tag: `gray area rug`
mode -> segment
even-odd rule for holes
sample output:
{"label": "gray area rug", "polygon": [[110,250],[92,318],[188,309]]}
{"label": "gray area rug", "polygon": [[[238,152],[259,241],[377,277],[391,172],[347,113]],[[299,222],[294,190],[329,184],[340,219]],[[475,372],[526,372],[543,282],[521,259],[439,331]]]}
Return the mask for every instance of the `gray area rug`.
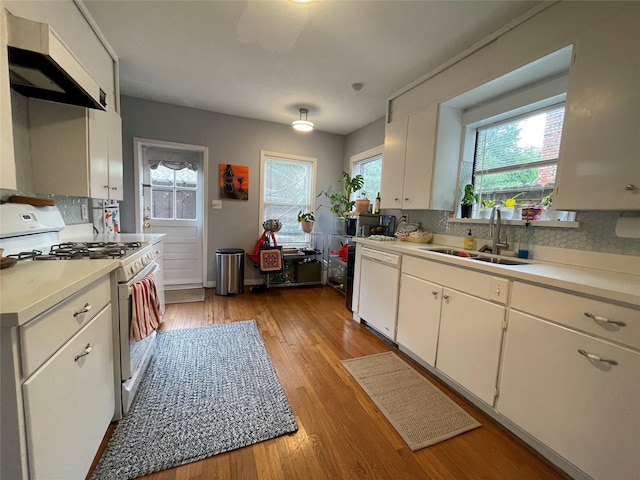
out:
{"label": "gray area rug", "polygon": [[254,320],[205,327],[159,332],[154,355],[128,415],[119,422],[93,474],[92,479],[129,479],[192,462],[282,435],[297,431],[298,427]]}
{"label": "gray area rug", "polygon": [[344,366],[374,402],[411,449],[413,451],[432,445],[481,426],[478,422],[425,378],[392,352],[372,355],[341,361]]}
{"label": "gray area rug", "polygon": [[185,303],[200,302],[204,301],[205,296],[205,292],[204,288],[194,288],[190,289],[165,290],[165,303],[168,304]]}

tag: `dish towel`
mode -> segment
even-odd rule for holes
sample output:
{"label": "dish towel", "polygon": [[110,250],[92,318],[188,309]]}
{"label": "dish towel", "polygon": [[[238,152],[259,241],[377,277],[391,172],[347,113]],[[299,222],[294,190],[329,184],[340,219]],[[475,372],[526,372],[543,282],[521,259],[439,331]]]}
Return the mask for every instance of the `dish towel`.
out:
{"label": "dish towel", "polygon": [[132,309],[132,314],[130,330],[130,337],[136,341],[140,341],[148,335],[159,326],[161,319],[160,308],[154,275],[151,275],[131,285]]}

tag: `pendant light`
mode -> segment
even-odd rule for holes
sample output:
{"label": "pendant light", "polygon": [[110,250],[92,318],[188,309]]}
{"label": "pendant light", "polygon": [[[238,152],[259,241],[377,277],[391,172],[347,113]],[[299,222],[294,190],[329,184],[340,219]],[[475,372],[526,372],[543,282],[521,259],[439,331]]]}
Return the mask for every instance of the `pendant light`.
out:
{"label": "pendant light", "polygon": [[[307,120],[308,113],[308,109],[300,108],[300,119],[292,122],[292,126],[295,130],[303,132],[307,132],[312,131],[314,127],[313,123]],[[302,118],[304,114],[304,119]]]}

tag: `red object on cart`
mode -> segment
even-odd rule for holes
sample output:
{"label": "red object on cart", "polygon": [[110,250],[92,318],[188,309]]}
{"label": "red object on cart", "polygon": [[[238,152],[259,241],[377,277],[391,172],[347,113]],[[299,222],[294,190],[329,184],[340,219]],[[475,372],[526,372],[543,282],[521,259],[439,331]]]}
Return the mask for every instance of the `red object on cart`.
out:
{"label": "red object on cart", "polygon": [[342,261],[347,262],[348,248],[348,244],[344,244],[338,251],[332,249],[330,253],[339,255]]}
{"label": "red object on cart", "polygon": [[[260,238],[256,241],[253,252],[246,254],[249,258],[257,264],[259,264],[259,252],[260,248],[264,245],[268,245],[277,246],[277,242],[273,231],[264,231]],[[268,234],[272,238],[268,239]]]}

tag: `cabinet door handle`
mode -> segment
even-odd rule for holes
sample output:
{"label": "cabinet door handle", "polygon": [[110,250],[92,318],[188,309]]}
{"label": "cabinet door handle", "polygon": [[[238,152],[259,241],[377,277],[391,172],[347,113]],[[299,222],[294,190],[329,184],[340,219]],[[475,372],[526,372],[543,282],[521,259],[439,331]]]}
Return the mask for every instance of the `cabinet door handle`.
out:
{"label": "cabinet door handle", "polygon": [[633,184],[629,184],[625,186],[625,190],[628,191],[634,191],[636,188],[637,187]]}
{"label": "cabinet door handle", "polygon": [[115,191],[119,188],[116,187],[112,187],[110,188]]}
{"label": "cabinet door handle", "polygon": [[87,302],[81,309],[75,312],[74,312],[73,316],[76,317],[82,314],[86,313],[92,309],[92,306]]}
{"label": "cabinet door handle", "polygon": [[444,296],[443,294],[443,298],[448,304],[448,302],[450,298],[450,296],[445,294]]}
{"label": "cabinet door handle", "polygon": [[438,292],[437,291],[433,291],[431,292],[435,299],[436,297],[436,300],[438,296]]}
{"label": "cabinet door handle", "polygon": [[606,317],[598,315],[593,314],[589,312],[585,312],[584,314],[585,316],[594,320],[598,322],[604,323],[613,324],[623,327],[624,326],[626,326],[626,323],[622,321],[615,320],[611,320]]}
{"label": "cabinet door handle", "polygon": [[81,358],[90,354],[93,348],[90,344],[87,344],[82,353],[78,354],[74,357],[74,361],[76,361],[76,362]]}
{"label": "cabinet door handle", "polygon": [[604,359],[597,355],[586,351],[583,349],[577,349],[578,353],[584,356],[591,361],[595,361],[599,362],[608,363],[611,365],[618,365],[618,362],[614,360],[610,359]]}

